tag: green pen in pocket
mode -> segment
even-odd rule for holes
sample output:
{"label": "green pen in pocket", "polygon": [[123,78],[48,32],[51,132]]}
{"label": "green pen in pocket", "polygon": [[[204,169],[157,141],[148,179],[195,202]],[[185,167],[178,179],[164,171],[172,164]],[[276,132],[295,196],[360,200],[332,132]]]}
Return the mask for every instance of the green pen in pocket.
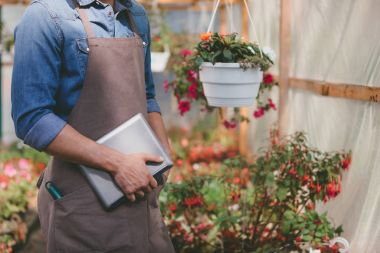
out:
{"label": "green pen in pocket", "polygon": [[47,182],[46,182],[45,186],[46,190],[47,190],[54,200],[58,200],[62,198],[62,195],[56,186],[50,181],[49,181]]}

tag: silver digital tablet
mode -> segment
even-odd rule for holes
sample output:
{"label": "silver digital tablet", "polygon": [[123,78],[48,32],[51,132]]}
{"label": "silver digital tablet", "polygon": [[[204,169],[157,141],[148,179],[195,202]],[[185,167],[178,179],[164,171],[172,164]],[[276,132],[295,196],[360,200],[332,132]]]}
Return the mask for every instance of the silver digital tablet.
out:
{"label": "silver digital tablet", "polygon": [[[171,168],[173,164],[170,158],[142,114],[138,114],[133,117],[98,140],[97,142],[117,150],[125,154],[140,153],[145,153],[159,155],[164,159],[164,162],[160,164],[146,164],[151,174],[159,181],[162,173]],[[111,174],[105,171],[91,168],[84,166],[80,166],[83,173],[89,182],[92,188],[95,192],[103,206],[106,210],[110,210],[118,206],[128,200],[115,182]]]}

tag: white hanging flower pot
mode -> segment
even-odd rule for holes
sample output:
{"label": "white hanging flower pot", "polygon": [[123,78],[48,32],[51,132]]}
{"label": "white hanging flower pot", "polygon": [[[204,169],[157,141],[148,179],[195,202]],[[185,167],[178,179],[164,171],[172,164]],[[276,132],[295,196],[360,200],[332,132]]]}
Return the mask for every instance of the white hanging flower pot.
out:
{"label": "white hanging flower pot", "polygon": [[170,52],[151,52],[151,63],[152,71],[155,72],[162,72],[165,70],[169,60],[170,56]]}
{"label": "white hanging flower pot", "polygon": [[202,82],[205,95],[210,106],[219,107],[237,107],[252,106],[259,92],[260,84],[263,79],[263,72],[258,68],[249,68],[245,70],[241,68],[239,63],[216,63],[214,66],[211,62],[206,62],[201,65],[200,73],[200,81]]}
{"label": "white hanging flower pot", "polygon": [[165,47],[164,52],[151,52],[151,64],[152,72],[159,73],[159,72],[163,72],[166,68],[167,65],[170,58],[170,50],[168,45],[163,46]]}

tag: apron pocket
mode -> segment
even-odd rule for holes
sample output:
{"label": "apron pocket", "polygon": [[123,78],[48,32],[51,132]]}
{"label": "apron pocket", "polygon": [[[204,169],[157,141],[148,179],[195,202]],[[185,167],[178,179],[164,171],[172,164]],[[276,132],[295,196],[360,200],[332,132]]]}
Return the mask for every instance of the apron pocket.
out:
{"label": "apron pocket", "polygon": [[56,248],[58,253],[67,253],[106,252],[110,249],[119,248],[131,248],[134,241],[133,235],[133,231],[126,229],[130,227],[127,211],[119,210],[115,212],[106,212],[102,207],[91,189],[86,186],[74,192],[69,194],[54,202],[55,206],[55,211],[54,228]]}

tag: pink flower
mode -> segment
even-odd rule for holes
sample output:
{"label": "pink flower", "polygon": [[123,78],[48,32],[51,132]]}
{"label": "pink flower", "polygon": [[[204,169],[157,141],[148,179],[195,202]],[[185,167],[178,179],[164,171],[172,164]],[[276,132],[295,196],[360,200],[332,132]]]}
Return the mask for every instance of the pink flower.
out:
{"label": "pink flower", "polygon": [[277,110],[276,106],[273,102],[271,98],[269,98],[268,101],[269,107],[273,109],[273,110]]}
{"label": "pink flower", "polygon": [[255,118],[259,118],[263,116],[265,113],[264,107],[261,107],[259,108],[255,111],[253,115]]}
{"label": "pink flower", "polygon": [[188,49],[184,49],[181,51],[181,55],[184,57],[187,57],[192,55],[192,51]]}
{"label": "pink flower", "polygon": [[163,85],[165,93],[168,93],[170,86],[169,85],[169,81],[168,80],[164,80]]}
{"label": "pink flower", "polygon": [[198,73],[196,71],[192,70],[188,70],[187,75],[187,80],[191,82],[196,81],[197,81],[198,77]]}
{"label": "pink flower", "polygon": [[17,171],[14,167],[13,164],[9,163],[7,163],[4,168],[4,174],[9,177],[13,177],[17,175]]}
{"label": "pink flower", "polygon": [[32,176],[31,175],[28,171],[24,170],[23,170],[21,171],[20,172],[20,176],[27,180],[27,181],[31,181],[32,180]]}
{"label": "pink flower", "polygon": [[189,97],[196,100],[198,97],[198,93],[197,91],[198,87],[197,89],[198,84],[195,82],[191,84],[188,88],[188,97]]}
{"label": "pink flower", "polygon": [[189,101],[183,100],[184,101],[180,101],[178,107],[178,108],[180,111],[181,116],[182,116],[187,112],[190,110],[191,106]]}
{"label": "pink flower", "polygon": [[29,170],[30,166],[31,165],[29,160],[25,159],[20,159],[18,163],[19,168],[22,170]]}

